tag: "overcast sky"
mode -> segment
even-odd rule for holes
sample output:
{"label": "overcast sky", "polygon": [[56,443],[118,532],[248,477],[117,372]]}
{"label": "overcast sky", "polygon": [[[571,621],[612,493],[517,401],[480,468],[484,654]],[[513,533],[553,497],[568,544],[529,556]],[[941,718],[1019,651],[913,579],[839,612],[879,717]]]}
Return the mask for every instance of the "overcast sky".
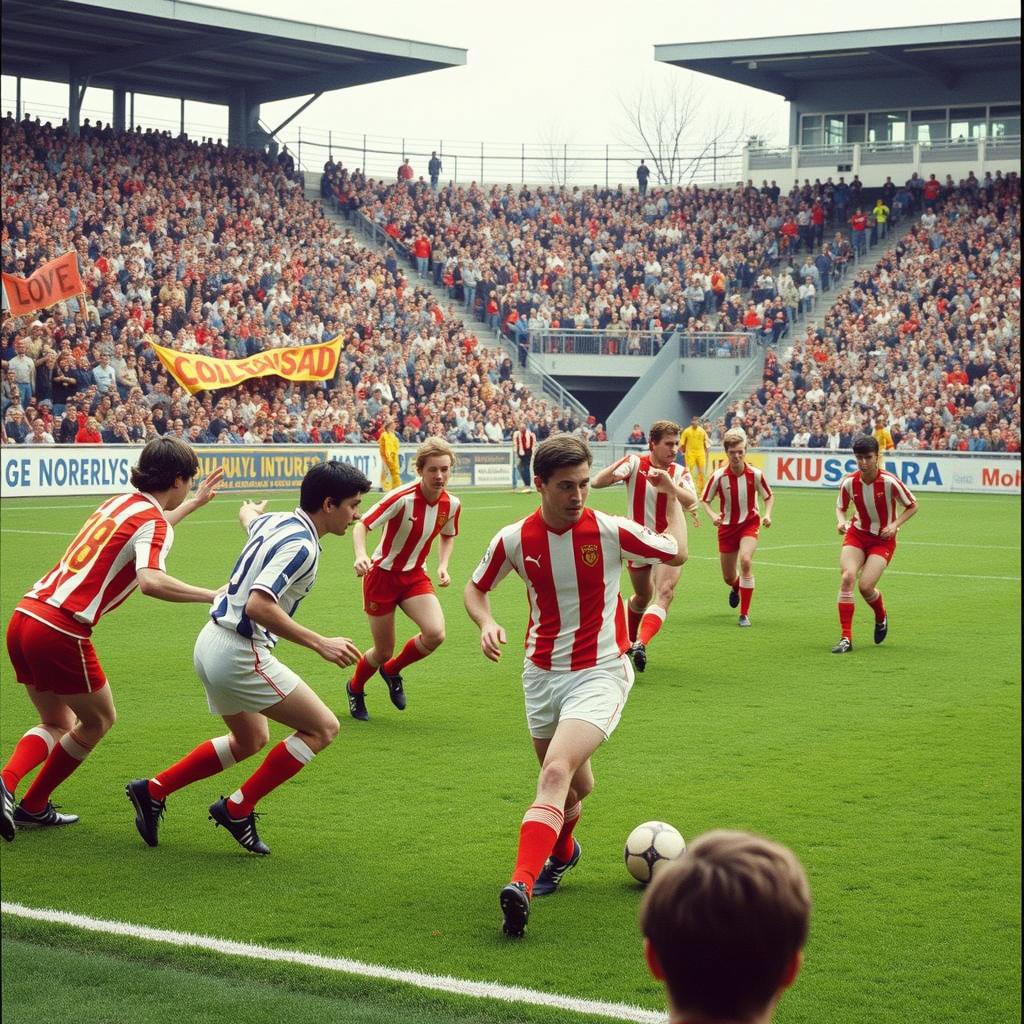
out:
{"label": "overcast sky", "polygon": [[[613,0],[527,0],[501,5],[481,0],[373,0],[342,4],[320,0],[292,0],[286,5],[268,0],[218,0],[217,6],[355,30],[468,49],[467,65],[323,95],[294,122],[312,135],[316,129],[453,143],[546,143],[553,139],[576,144],[614,145],[626,142],[620,98],[633,96],[641,84],[659,88],[678,79],[695,84],[707,122],[723,110],[748,131],[785,144],[788,130],[785,102],[775,95],[654,63],[654,45],[964,21],[973,16],[985,19],[1019,17],[1019,5],[1008,0],[990,0],[979,12],[949,0],[861,0],[856,4],[753,2],[746,0],[692,4]],[[25,83],[22,101],[66,108],[66,86]],[[189,103],[190,134],[202,134],[199,124],[226,131],[225,111]],[[175,100],[136,99],[136,115],[178,119]],[[263,121],[275,126],[296,108],[298,100],[264,106]],[[109,118],[109,94],[90,89],[83,105]],[[3,77],[4,110],[13,105],[14,79]]]}

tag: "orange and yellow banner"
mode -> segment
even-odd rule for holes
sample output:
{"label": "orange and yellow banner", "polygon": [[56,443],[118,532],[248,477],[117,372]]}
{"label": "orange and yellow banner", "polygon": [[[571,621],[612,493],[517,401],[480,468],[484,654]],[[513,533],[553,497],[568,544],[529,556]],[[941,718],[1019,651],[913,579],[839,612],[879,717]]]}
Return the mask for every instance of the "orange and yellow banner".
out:
{"label": "orange and yellow banner", "polygon": [[70,251],[41,266],[28,278],[6,273],[2,273],[2,282],[12,313],[20,316],[49,306],[82,293],[84,289],[79,272],[76,251]]}
{"label": "orange and yellow banner", "polygon": [[319,381],[332,379],[337,370],[342,338],[330,342],[293,348],[271,349],[243,359],[220,359],[192,353],[187,353],[150,343],[163,365],[175,380],[191,394],[207,390],[215,390],[235,386],[253,378],[275,375],[294,381]]}

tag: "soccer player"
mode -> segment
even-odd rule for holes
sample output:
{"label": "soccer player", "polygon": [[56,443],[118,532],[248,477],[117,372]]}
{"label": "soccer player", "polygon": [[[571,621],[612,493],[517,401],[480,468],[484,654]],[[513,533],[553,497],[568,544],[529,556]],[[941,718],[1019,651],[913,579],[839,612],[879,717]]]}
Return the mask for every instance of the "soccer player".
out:
{"label": "soccer player", "polygon": [[800,862],[789,849],[768,839],[741,832],[713,831],[697,838],[679,859],[662,867],[645,894],[640,913],[645,956],[651,974],[666,986],[670,1013],[669,1024],[696,1022],[703,1024],[769,1024],[778,1001],[798,976],[809,930],[811,906],[810,886]]}
{"label": "soccer player", "polygon": [[[415,464],[419,480],[390,493],[371,508],[353,530],[356,575],[363,578],[364,609],[368,617],[374,646],[360,657],[353,676],[346,688],[350,714],[359,721],[368,721],[364,686],[377,670],[386,683],[392,704],[401,711],[407,703],[401,672],[410,665],[430,655],[445,639],[445,618],[424,564],[435,538],[439,536],[438,583],[442,588],[451,585],[448,567],[458,530],[461,502],[445,489],[456,458],[452,447],[442,438],[429,438],[418,447]],[[407,641],[397,657],[393,657],[395,642],[395,609],[400,607],[419,629],[419,633]],[[382,524],[385,530],[372,558],[367,557],[366,533]]]}
{"label": "soccer player", "polygon": [[[699,501],[689,470],[676,462],[680,441],[680,427],[672,421],[662,420],[653,423],[648,433],[649,454],[631,453],[612,465],[604,468],[593,477],[590,485],[597,490],[624,481],[627,489],[627,516],[656,533],[663,533],[667,524],[667,504],[672,499],[651,486],[648,473],[652,467],[667,473],[675,484],[675,498],[692,514],[695,526],[699,526]],[[637,671],[644,672],[647,662],[647,646],[663,625],[681,573],[681,566],[639,564],[627,564],[634,593],[626,605],[628,634],[632,645],[628,652]]]}
{"label": "soccer player", "polygon": [[[0,773],[0,833],[6,841],[14,840],[16,828],[63,826],[78,822],[78,815],[58,813],[49,797],[80,765],[115,722],[115,709],[110,688],[89,636],[99,619],[122,603],[138,587],[146,595],[173,602],[212,603],[216,595],[213,590],[189,585],[166,573],[166,559],[173,540],[173,526],[214,497],[223,471],[213,471],[189,499],[189,490],[200,465],[193,449],[182,441],[167,436],[147,443],[130,475],[134,492],[109,498],[88,518],[55,567],[33,586],[14,609],[6,634],[7,650],[17,678],[39,713],[40,722],[23,736]],[[13,802],[17,788],[24,777],[41,763],[42,768],[16,808]]]}
{"label": "soccer player", "polygon": [[[525,582],[530,608],[523,678],[528,724],[540,769],[536,797],[523,818],[515,867],[510,882],[499,893],[505,934],[522,937],[529,917],[531,896],[554,893],[566,871],[578,864],[582,849],[573,834],[580,817],[580,802],[594,789],[590,757],[615,729],[635,676],[625,653],[629,645],[619,588],[622,560],[681,565],[685,557],[685,534],[678,500],[668,500],[666,533],[657,535],[636,522],[586,508],[592,459],[588,446],[575,435],[557,435],[539,444],[534,457],[535,485],[541,497],[541,508],[495,535],[466,588],[463,596],[468,613],[480,629],[482,651],[491,661],[499,661],[507,632],[493,618],[488,594],[513,569]],[[647,481],[670,499],[676,499],[676,486],[666,472],[652,467]]]}
{"label": "soccer player", "polygon": [[400,446],[398,437],[395,431],[396,423],[393,418],[387,418],[379,436],[379,451],[382,465],[381,474],[381,486],[383,491],[387,492],[401,487],[401,481],[400,466],[398,456]]}
{"label": "soccer player", "polygon": [[517,460],[518,470],[523,483],[523,493],[529,493],[531,489],[530,485],[531,479],[531,465],[533,453],[536,443],[536,436],[529,427],[525,419],[521,419],[513,435],[514,452]]}
{"label": "soccer player", "polygon": [[[837,530],[843,537],[840,559],[841,581],[838,602],[841,636],[831,653],[844,655],[852,650],[852,625],[855,609],[853,589],[859,575],[859,592],[875,613],[874,644],[881,644],[888,633],[888,619],[882,595],[876,586],[895,552],[897,532],[919,510],[913,494],[897,477],[881,468],[879,443],[876,437],[862,434],[854,439],[852,446],[859,470],[842,477],[836,507]],[[852,504],[853,518],[846,518]],[[903,509],[897,515],[897,506]]]}
{"label": "soccer player", "polygon": [[295,622],[292,615],[315,584],[323,535],[344,535],[348,526],[359,518],[359,504],[372,483],[354,467],[334,460],[311,466],[301,483],[299,507],[294,512],[265,513],[266,502],[243,501],[238,517],[248,536],[225,591],[211,609],[210,618],[198,636],[194,650],[194,667],[205,689],[211,713],[222,716],[229,734],[208,740],[151,779],[136,779],[125,787],[135,809],[137,829],[148,846],[158,845],[158,829],[168,796],[183,787],[222,772],[261,750],[269,740],[268,718],[296,730],[270,750],[260,767],[228,798],[222,797],[208,809],[215,826],[223,826],[245,850],[262,856],[271,853],[256,831],[254,808],[260,799],[295,775],[337,737],[338,720],[314,691],[294,672],[274,657],[273,647],[282,638],[311,649],[328,662],[345,668],[359,658],[358,647],[347,637],[325,637]]}
{"label": "soccer player", "polygon": [[[738,623],[739,627],[751,627],[749,612],[755,586],[752,564],[761,525],[771,528],[774,496],[762,472],[746,463],[746,434],[742,429],[736,428],[726,432],[722,440],[728,461],[727,465],[715,471],[707,482],[701,501],[718,530],[718,542],[723,579],[730,588],[729,607],[740,607]],[[764,500],[764,514],[759,516],[757,498],[759,493]],[[710,504],[717,495],[721,509],[717,513]]]}
{"label": "soccer player", "polygon": [[700,417],[695,415],[691,419],[690,425],[681,432],[680,443],[683,448],[685,465],[689,473],[697,483],[697,493],[701,493],[705,487],[710,444],[707,432],[701,425]]}

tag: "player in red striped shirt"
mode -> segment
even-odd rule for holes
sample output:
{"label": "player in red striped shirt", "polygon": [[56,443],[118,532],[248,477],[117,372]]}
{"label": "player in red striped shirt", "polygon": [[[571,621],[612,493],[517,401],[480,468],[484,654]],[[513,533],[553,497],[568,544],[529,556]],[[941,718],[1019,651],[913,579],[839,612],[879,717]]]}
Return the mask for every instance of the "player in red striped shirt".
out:
{"label": "player in red striped shirt", "polygon": [[[747,438],[744,430],[736,428],[725,432],[723,445],[728,461],[727,465],[715,471],[707,482],[701,501],[718,530],[718,542],[723,579],[730,588],[729,603],[731,607],[740,606],[739,627],[750,627],[749,610],[755,587],[752,564],[757,546],[760,526],[771,528],[774,495],[761,470],[747,464],[745,459]],[[759,515],[757,498],[759,494],[764,500],[764,516]],[[710,504],[717,496],[721,510],[716,512]]]}
{"label": "player in red striped shirt", "polygon": [[[624,481],[627,491],[627,517],[657,533],[664,532],[667,525],[667,505],[672,498],[651,486],[648,475],[652,467],[667,473],[676,485],[675,497],[692,515],[695,527],[700,525],[698,496],[688,468],[676,462],[680,441],[681,426],[669,420],[659,420],[649,427],[649,454],[631,453],[597,473],[590,484],[597,490]],[[627,565],[634,593],[626,605],[628,634],[632,644],[629,653],[638,672],[644,672],[647,661],[647,646],[663,625],[681,573],[681,566],[657,565],[635,565],[631,562]]]}
{"label": "player in red striped shirt", "polygon": [[[432,437],[418,446],[415,463],[419,481],[389,493],[363,516],[353,529],[356,574],[363,578],[364,609],[369,618],[373,647],[362,655],[346,688],[351,716],[366,722],[365,685],[377,670],[387,685],[392,704],[401,711],[407,706],[401,671],[435,651],[445,640],[445,618],[424,564],[435,538],[439,536],[438,583],[442,588],[450,585],[448,566],[458,531],[461,502],[445,490],[456,456],[447,441]],[[397,657],[393,657],[395,642],[395,611],[398,606],[419,628],[419,633],[407,641]],[[385,529],[371,560],[366,551],[366,533],[380,525]]]}
{"label": "player in red striped shirt", "polygon": [[[79,817],[58,813],[49,799],[54,790],[77,769],[115,721],[115,710],[107,680],[89,637],[100,617],[116,608],[138,587],[144,594],[173,602],[213,603],[215,591],[186,584],[167,574],[165,564],[176,522],[214,498],[222,471],[211,472],[192,498],[187,497],[199,463],[193,449],[180,440],[165,436],[147,443],[130,475],[135,492],[108,498],[87,520],[56,566],[36,583],[15,608],[6,633],[7,649],[17,677],[40,714],[40,723],[23,736],[2,771],[0,833],[6,841],[14,840],[16,827],[46,827],[73,824]],[[14,795],[21,780],[41,763],[43,767],[15,809]]]}
{"label": "player in red striped shirt", "polygon": [[[481,649],[487,658],[497,662],[508,636],[492,615],[488,593],[513,569],[525,582],[530,608],[523,679],[528,723],[535,751],[541,766],[535,800],[525,814],[520,831],[517,861],[510,881],[499,894],[506,935],[522,936],[529,914],[531,896],[554,893],[566,871],[578,862],[582,850],[572,834],[580,816],[580,802],[594,789],[590,757],[616,727],[635,676],[626,653],[629,643],[620,591],[621,563],[628,558],[636,563],[682,565],[686,537],[678,501],[668,500],[666,533],[658,535],[630,520],[585,508],[590,482],[591,451],[583,441],[572,435],[557,435],[538,445],[534,460],[534,483],[541,496],[541,509],[495,536],[464,591],[466,609],[481,631]],[[676,486],[664,470],[651,469],[647,480],[667,496],[676,498]]]}
{"label": "player in red striped shirt", "polygon": [[[859,582],[859,591],[875,614],[874,643],[881,644],[888,632],[887,612],[877,584],[895,552],[897,532],[919,510],[913,494],[897,477],[881,468],[879,441],[871,435],[859,435],[852,446],[859,470],[842,477],[836,507],[837,530],[843,537],[840,560],[841,580],[838,602],[841,636],[831,653],[844,654],[852,651],[852,623],[855,610],[853,586]],[[847,519],[852,505],[853,517]],[[904,510],[897,515],[897,505]]]}

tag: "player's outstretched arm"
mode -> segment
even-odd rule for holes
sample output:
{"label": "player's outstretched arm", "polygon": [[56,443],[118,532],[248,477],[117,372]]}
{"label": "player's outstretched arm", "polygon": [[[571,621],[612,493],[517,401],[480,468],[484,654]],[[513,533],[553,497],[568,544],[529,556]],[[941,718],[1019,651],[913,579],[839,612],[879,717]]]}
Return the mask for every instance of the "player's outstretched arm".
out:
{"label": "player's outstretched arm", "polygon": [[139,588],[144,595],[175,603],[191,603],[212,604],[219,592],[185,583],[159,569],[143,568],[136,571]]}
{"label": "player's outstretched arm", "polygon": [[491,611],[488,594],[480,590],[471,579],[464,588],[464,604],[469,615],[480,629],[480,643],[483,654],[492,661],[499,662],[501,655],[501,646],[508,642],[506,632],[494,619]]}
{"label": "player's outstretched arm", "polygon": [[254,622],[282,638],[311,649],[327,661],[342,667],[346,667],[356,663],[361,655],[360,649],[349,639],[344,637],[325,637],[299,624],[286,613],[269,594],[261,590],[252,590],[245,605],[245,613]]}
{"label": "player's outstretched arm", "polygon": [[772,524],[772,514],[775,501],[775,496],[773,492],[769,498],[765,499],[765,504],[764,513],[762,517],[762,525],[767,528],[770,528]]}
{"label": "player's outstretched arm", "polygon": [[622,477],[616,477],[615,473],[622,463],[621,460],[600,470],[591,477],[590,484],[591,488],[598,489],[602,489],[621,482]]}
{"label": "player's outstretched arm", "polygon": [[676,555],[664,564],[673,566],[682,566],[688,558],[688,541],[685,521],[682,513],[680,492],[684,491],[676,484],[666,472],[656,469],[651,469],[648,474],[648,481],[660,492],[665,494],[671,499],[666,504],[667,524],[664,533],[675,540],[677,549]]}
{"label": "player's outstretched arm", "polygon": [[354,570],[357,577],[363,577],[370,571],[372,564],[367,552],[366,546],[367,528],[360,520],[354,524],[352,533],[355,558],[354,563]]}
{"label": "player's outstretched arm", "polygon": [[265,513],[267,502],[266,500],[258,502],[247,500],[242,502],[238,515],[239,520],[242,527],[247,533],[250,526],[254,521]]}
{"label": "player's outstretched arm", "polygon": [[224,472],[223,468],[217,468],[206,477],[200,484],[195,494],[172,511],[165,512],[164,516],[168,523],[174,526],[187,516],[213,499],[216,495],[217,488],[223,477]]}
{"label": "player's outstretched arm", "polygon": [[442,534],[439,539],[438,582],[441,587],[449,587],[451,580],[448,569],[450,558],[454,548],[455,536],[446,536]]}
{"label": "player's outstretched arm", "polygon": [[723,513],[716,511],[708,502],[701,500],[701,504],[715,526],[721,525],[724,517]]}

